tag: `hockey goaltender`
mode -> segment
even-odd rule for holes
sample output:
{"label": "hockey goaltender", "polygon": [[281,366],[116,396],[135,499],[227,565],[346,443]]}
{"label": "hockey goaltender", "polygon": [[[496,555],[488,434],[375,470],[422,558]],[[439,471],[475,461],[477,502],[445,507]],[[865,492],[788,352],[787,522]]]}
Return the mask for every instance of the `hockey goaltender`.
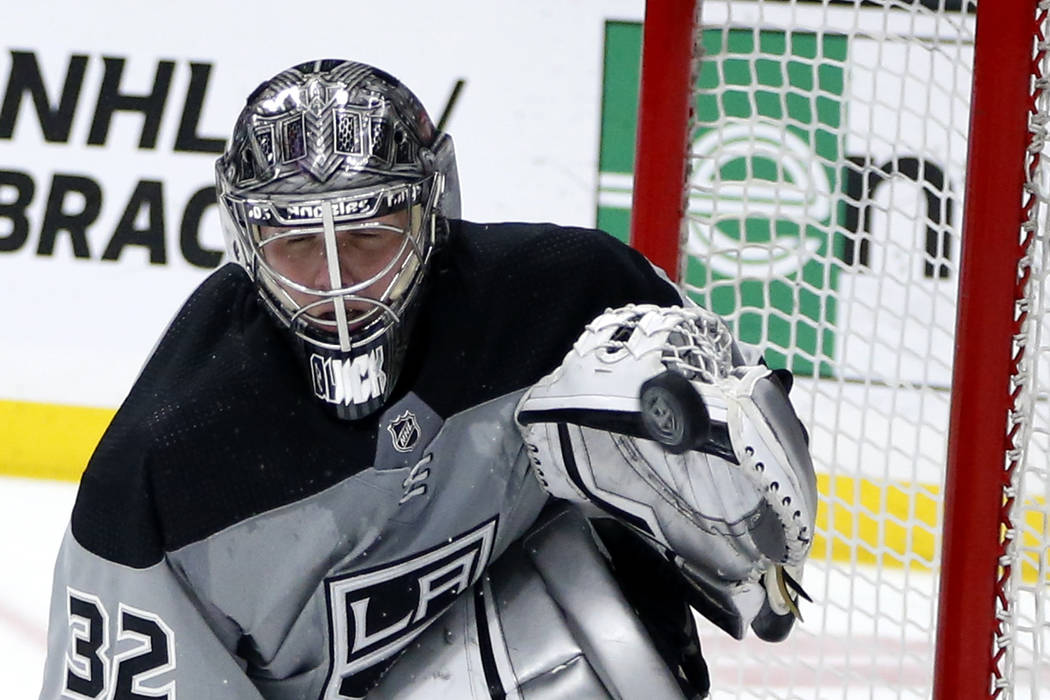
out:
{"label": "hockey goaltender", "polygon": [[790,373],[771,370],[715,316],[691,303],[643,257],[603,232],[544,224],[478,224],[460,220],[454,147],[409,90],[385,72],[356,62],[321,59],[289,68],[251,93],[215,174],[230,259],[194,291],[161,339],[86,467],[56,567],[42,698],[497,698],[697,698],[710,688],[692,611],[702,614],[735,637],[785,638],[798,612],[801,571],[813,534],[817,491],[805,432],[788,399]]}

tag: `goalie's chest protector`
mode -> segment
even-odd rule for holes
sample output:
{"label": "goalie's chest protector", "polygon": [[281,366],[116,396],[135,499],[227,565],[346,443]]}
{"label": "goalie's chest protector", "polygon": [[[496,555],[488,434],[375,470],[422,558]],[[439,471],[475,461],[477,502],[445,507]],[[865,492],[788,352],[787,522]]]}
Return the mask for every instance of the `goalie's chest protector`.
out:
{"label": "goalie's chest protector", "polygon": [[201,611],[224,644],[247,662],[249,674],[266,697],[355,697],[379,670],[480,576],[485,567],[532,524],[547,499],[530,472],[512,412],[523,390],[557,365],[587,322],[607,307],[633,302],[676,304],[678,294],[639,257],[599,232],[518,225],[487,227],[453,221],[450,241],[427,290],[427,306],[414,336],[402,389],[386,409],[369,420],[348,423],[332,418],[311,394],[294,358],[256,304],[248,281],[236,268],[223,268],[200,288],[173,323],[92,459],[74,511],[73,535],[92,561],[146,568],[165,558],[199,603]]}
{"label": "goalie's chest protector", "polygon": [[[193,588],[252,640],[240,650],[252,663],[252,673],[282,679],[302,673],[304,665],[326,675],[324,697],[359,697],[379,670],[480,577],[485,567],[529,527],[547,499],[529,472],[518,434],[512,423],[515,395],[504,395],[444,419],[415,393],[409,393],[381,414],[366,448],[351,444],[337,470],[363,468],[320,491],[233,524],[201,540],[183,546],[169,555]],[[268,693],[273,697],[285,697],[278,683]],[[303,465],[290,463],[273,468],[296,469]]]}

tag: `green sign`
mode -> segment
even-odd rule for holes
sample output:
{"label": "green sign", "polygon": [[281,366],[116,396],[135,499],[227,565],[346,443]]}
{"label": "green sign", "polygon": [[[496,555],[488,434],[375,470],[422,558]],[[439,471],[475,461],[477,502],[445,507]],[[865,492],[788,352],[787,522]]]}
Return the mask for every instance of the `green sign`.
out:
{"label": "green sign", "polygon": [[[832,357],[835,287],[841,238],[833,234],[843,218],[842,186],[845,37],[798,32],[708,29],[702,34],[705,56],[698,78],[694,102],[697,123],[691,135],[686,283],[694,300],[729,319],[741,340],[764,346],[768,361],[803,374],[831,373],[828,365],[820,360]],[[628,240],[642,27],[637,23],[609,22],[606,27],[598,208],[598,226],[624,240]]]}

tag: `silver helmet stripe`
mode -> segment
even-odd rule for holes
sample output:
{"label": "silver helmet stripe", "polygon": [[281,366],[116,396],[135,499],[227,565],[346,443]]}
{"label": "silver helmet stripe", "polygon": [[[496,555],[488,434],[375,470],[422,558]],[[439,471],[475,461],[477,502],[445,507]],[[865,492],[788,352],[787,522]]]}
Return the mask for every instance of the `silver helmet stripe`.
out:
{"label": "silver helmet stripe", "polygon": [[[322,218],[324,230],[324,244],[329,277],[330,290],[340,290],[343,286],[331,201],[322,201]],[[349,351],[351,347],[351,341],[347,324],[345,304],[343,296],[336,296],[332,301],[336,317],[340,347],[341,351]]]}

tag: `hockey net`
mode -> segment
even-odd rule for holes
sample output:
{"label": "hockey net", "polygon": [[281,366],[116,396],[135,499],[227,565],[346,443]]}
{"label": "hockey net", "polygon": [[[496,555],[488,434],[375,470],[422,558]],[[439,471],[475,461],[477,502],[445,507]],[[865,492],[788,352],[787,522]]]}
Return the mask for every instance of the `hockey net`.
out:
{"label": "hockey net", "polygon": [[922,1],[650,0],[646,13],[632,211],[632,242],[673,275],[695,300],[724,316],[743,340],[761,345],[770,364],[795,370],[794,401],[810,432],[821,497],[817,536],[803,583],[818,603],[803,608],[804,621],[785,643],[736,642],[712,629],[701,632],[714,683],[713,697],[838,698],[1050,698],[1050,514],[1046,505],[1050,427],[1047,301],[1048,181],[1043,154],[1048,102],[1044,89],[1047,0]]}

